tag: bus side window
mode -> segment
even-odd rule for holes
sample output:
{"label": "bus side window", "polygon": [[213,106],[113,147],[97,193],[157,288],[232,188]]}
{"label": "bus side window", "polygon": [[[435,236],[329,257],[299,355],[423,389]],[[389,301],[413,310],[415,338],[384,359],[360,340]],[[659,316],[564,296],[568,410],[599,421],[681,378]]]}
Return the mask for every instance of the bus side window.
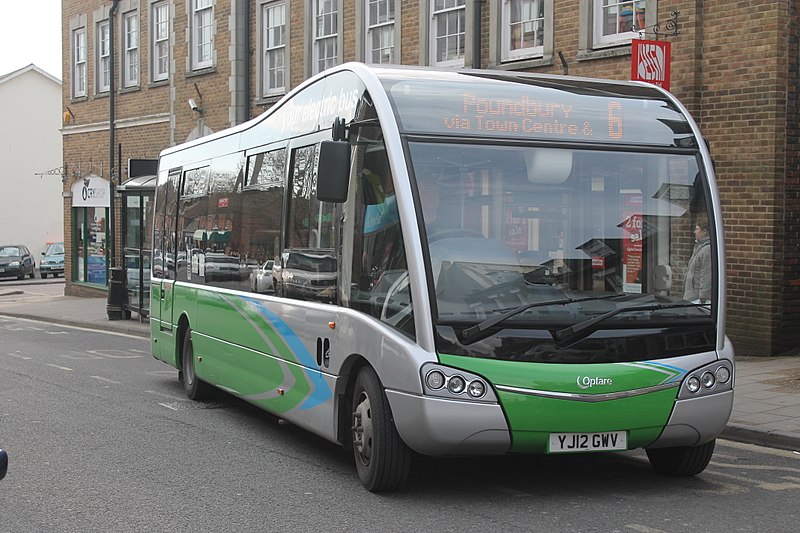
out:
{"label": "bus side window", "polygon": [[274,263],[280,264],[280,239],[285,188],[284,177],[287,150],[283,148],[248,156],[247,164],[247,176],[242,193],[241,217],[242,221],[242,243],[245,250],[249,287],[251,291],[262,293],[273,293],[276,283],[276,276],[280,269],[275,270]]}
{"label": "bus side window", "polygon": [[391,171],[379,128],[362,128],[359,135],[350,186],[351,190],[350,198],[353,203],[349,209],[354,219],[352,227],[351,244],[345,249],[352,250],[350,288],[345,305],[369,314],[389,324],[413,338],[415,334],[404,242],[400,226],[398,210]]}
{"label": "bus side window", "polygon": [[275,270],[276,294],[290,298],[334,303],[337,298],[338,263],[335,251],[335,229],[338,219],[336,215],[337,208],[335,204],[318,201],[316,193],[318,171],[318,143],[293,149],[291,159],[290,192],[286,241],[287,247],[281,254],[281,266]]}

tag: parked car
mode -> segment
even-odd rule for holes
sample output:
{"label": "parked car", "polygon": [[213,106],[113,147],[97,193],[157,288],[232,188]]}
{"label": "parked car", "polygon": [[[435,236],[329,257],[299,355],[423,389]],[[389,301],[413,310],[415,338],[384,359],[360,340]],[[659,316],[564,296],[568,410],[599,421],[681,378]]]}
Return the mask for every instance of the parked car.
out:
{"label": "parked car", "polygon": [[35,262],[32,255],[27,247],[22,245],[0,245],[0,277],[16,277],[22,281],[27,274],[32,280],[35,276]]}
{"label": "parked car", "polygon": [[276,262],[273,267],[273,274],[276,280],[276,291],[278,295],[296,299],[329,302],[333,302],[336,296],[337,270],[337,261],[331,250],[311,249],[286,249],[281,256],[281,266]]}
{"label": "parked car", "polygon": [[272,260],[268,260],[256,269],[250,272],[250,288],[252,292],[265,293],[274,289],[273,267],[274,261]]}
{"label": "parked car", "polygon": [[50,243],[47,247],[46,251],[42,252],[43,258],[39,266],[40,278],[45,279],[52,274],[55,278],[59,275],[64,275],[64,242],[58,242],[56,243]]}
{"label": "parked car", "polygon": [[240,281],[242,278],[243,265],[241,265],[239,257],[226,255],[224,253],[210,252],[205,254],[205,277],[206,281]]}

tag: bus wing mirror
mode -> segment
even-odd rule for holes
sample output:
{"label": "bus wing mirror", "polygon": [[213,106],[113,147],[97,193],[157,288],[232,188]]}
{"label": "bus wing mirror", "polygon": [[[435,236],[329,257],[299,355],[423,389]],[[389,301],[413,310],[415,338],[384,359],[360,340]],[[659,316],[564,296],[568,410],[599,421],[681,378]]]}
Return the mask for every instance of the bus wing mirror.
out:
{"label": "bus wing mirror", "polygon": [[346,141],[325,140],[320,143],[317,189],[317,199],[323,202],[342,203],[347,199],[350,163],[350,144]]}

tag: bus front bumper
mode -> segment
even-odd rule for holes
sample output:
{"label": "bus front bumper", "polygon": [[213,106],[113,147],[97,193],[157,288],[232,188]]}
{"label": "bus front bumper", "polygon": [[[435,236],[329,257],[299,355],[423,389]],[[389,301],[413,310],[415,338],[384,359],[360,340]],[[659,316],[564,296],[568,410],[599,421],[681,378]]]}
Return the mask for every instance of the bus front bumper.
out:
{"label": "bus front bumper", "polygon": [[390,404],[395,425],[401,438],[410,448],[419,453],[427,455],[498,455],[508,453],[511,445],[510,434],[505,416],[499,404],[459,401],[425,396],[425,397],[387,389],[386,394]]}
{"label": "bus front bumper", "polygon": [[725,392],[708,396],[689,399],[677,400],[667,425],[657,440],[647,448],[657,448],[681,446],[694,446],[703,444],[717,437],[724,429],[728,421],[733,405],[733,389]]}

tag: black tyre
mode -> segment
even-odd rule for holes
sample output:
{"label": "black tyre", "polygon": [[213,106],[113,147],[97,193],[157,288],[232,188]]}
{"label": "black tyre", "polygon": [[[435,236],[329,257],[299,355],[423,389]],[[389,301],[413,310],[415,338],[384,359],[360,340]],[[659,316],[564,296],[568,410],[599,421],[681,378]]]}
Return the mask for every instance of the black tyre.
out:
{"label": "black tyre", "polygon": [[408,479],[411,452],[399,436],[393,421],[389,404],[380,381],[372,368],[364,366],[357,376],[353,396],[352,434],[354,455],[359,477],[364,487],[373,492],[398,490]]}
{"label": "black tyre", "polygon": [[[46,279],[48,275],[47,273],[43,272],[41,272],[40,275],[41,279]],[[54,276],[55,278],[55,275]]]}
{"label": "black tyre", "polygon": [[197,378],[195,371],[195,359],[193,349],[192,334],[192,330],[188,329],[185,334],[181,356],[181,369],[179,376],[186,394],[189,399],[199,401],[207,399],[210,395],[211,391],[210,385]]}
{"label": "black tyre", "polygon": [[682,477],[693,476],[702,472],[709,464],[715,448],[715,439],[698,446],[693,446],[666,448],[647,449],[646,453],[651,464],[659,473],[670,476]]}
{"label": "black tyre", "polygon": [[32,269],[30,273],[29,274],[30,279],[34,279],[35,277],[35,269]]}

